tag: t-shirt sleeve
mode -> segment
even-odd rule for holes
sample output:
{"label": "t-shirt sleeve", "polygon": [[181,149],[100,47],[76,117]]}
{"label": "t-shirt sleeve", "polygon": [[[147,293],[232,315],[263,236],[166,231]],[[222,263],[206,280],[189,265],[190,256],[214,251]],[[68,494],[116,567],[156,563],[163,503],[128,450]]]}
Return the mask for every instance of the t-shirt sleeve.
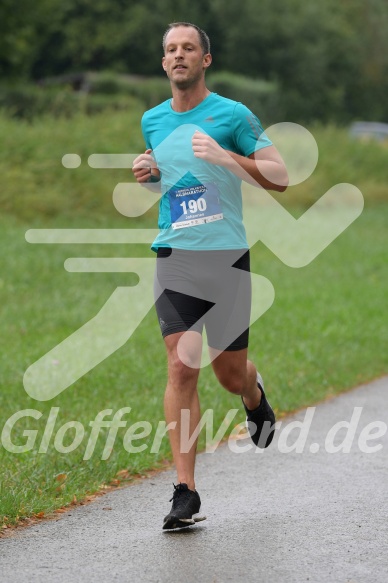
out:
{"label": "t-shirt sleeve", "polygon": [[146,149],[152,149],[152,147],[150,143],[149,133],[147,130],[147,123],[146,114],[143,114],[141,121],[141,128],[144,140],[146,145]]}
{"label": "t-shirt sleeve", "polygon": [[246,106],[241,103],[237,103],[234,110],[233,117],[234,140],[237,149],[242,155],[247,156],[258,150],[272,145],[271,141],[266,135],[259,119]]}

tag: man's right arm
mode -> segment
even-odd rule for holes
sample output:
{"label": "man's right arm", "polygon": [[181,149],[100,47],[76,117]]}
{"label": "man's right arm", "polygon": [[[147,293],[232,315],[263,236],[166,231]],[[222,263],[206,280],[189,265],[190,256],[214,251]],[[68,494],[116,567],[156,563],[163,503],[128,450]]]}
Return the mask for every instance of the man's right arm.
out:
{"label": "man's right arm", "polygon": [[154,192],[159,192],[161,188],[160,183],[160,173],[155,160],[151,153],[152,149],[147,149],[144,154],[140,154],[133,162],[133,173],[138,183]]}

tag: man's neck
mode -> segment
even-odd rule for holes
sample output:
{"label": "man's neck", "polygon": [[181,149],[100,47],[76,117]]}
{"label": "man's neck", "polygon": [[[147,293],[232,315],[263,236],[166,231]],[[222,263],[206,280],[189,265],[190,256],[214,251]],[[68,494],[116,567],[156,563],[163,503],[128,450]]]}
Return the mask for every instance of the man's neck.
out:
{"label": "man's neck", "polygon": [[211,92],[205,86],[195,89],[191,88],[183,89],[179,89],[176,87],[172,87],[172,99],[171,106],[174,111],[181,113],[186,112],[193,109],[201,103]]}

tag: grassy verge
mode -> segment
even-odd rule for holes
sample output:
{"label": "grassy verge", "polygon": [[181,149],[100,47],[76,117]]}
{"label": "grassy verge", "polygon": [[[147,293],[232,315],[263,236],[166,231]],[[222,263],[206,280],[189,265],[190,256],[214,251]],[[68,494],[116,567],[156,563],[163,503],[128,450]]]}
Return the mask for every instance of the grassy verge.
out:
{"label": "grassy verge", "polygon": [[[0,202],[2,213],[13,216],[22,221],[55,220],[57,224],[62,221],[64,226],[74,219],[117,220],[117,213],[112,203],[112,194],[115,184],[133,180],[131,170],[91,169],[88,165],[88,156],[94,153],[135,153],[145,151],[140,129],[140,119],[143,109],[141,105],[134,105],[130,110],[118,112],[108,111],[89,117],[79,114],[70,119],[38,118],[31,123],[9,119],[0,113],[0,132],[2,136],[3,146],[0,152],[0,169],[3,185],[0,191]],[[366,143],[350,140],[346,130],[333,127],[318,127],[310,128],[319,146],[319,163],[312,176],[305,182],[287,192],[287,196],[277,195],[290,210],[297,204],[305,207],[310,205],[333,185],[342,182],[354,183],[361,189],[368,204],[388,201],[387,190],[387,146],[375,143]],[[67,169],[62,166],[62,155],[73,152],[81,157],[82,163],[77,169]]]}
{"label": "grassy verge", "polygon": [[[91,152],[136,152],[144,148],[138,127],[140,110],[69,120],[40,120],[30,125],[1,118],[0,123],[7,142],[0,159],[0,165],[5,185],[0,194],[4,215],[0,220],[0,237],[3,265],[0,282],[2,328],[0,340],[1,432],[10,417],[21,410],[34,409],[40,418],[24,417],[16,422],[10,436],[14,444],[21,446],[31,440],[25,452],[13,453],[1,446],[0,524],[12,524],[28,516],[41,516],[100,490],[106,484],[115,484],[162,464],[170,455],[166,437],[154,453],[151,449],[159,421],[163,420],[162,399],[166,377],[164,349],[153,309],[125,345],[61,394],[47,403],[33,400],[25,392],[22,381],[25,368],[93,317],[117,287],[134,285],[132,274],[114,273],[67,273],[62,265],[67,257],[152,256],[147,246],[102,245],[29,245],[23,235],[31,227],[117,228],[155,226],[155,208],[139,219],[123,219],[113,208],[111,194],[115,183],[128,180],[128,171],[95,171],[87,167],[86,158]],[[362,216],[307,268],[289,269],[259,243],[252,250],[252,270],[269,278],[277,292],[273,307],[251,327],[250,353],[262,372],[273,403],[280,414],[310,404],[387,372],[386,291],[387,240],[386,233],[388,210],[384,169],[386,152],[382,146],[351,143],[344,132],[327,127],[313,130],[320,147],[321,163],[307,184],[289,190],[282,201],[297,215],[336,182],[354,182],[363,192],[367,203]],[[219,427],[228,409],[239,408],[239,401],[218,386],[209,367],[201,371],[200,390],[202,409],[214,408],[214,429]],[[125,415],[126,427],[120,428],[109,457],[102,460],[109,430],[102,427],[91,456],[84,460],[93,420],[100,411],[111,408],[112,414],[124,407],[132,408]],[[146,446],[141,453],[129,453],[122,444],[126,429],[143,420],[151,424],[151,434],[135,443]],[[70,446],[77,430],[73,428],[61,437],[63,425],[74,420],[85,433],[78,447],[69,453],[58,453],[56,445]],[[61,156],[71,151],[80,154],[84,162],[78,170],[66,170],[60,165]],[[48,419],[57,412],[51,438],[46,429]],[[244,420],[241,408],[235,423]]]}

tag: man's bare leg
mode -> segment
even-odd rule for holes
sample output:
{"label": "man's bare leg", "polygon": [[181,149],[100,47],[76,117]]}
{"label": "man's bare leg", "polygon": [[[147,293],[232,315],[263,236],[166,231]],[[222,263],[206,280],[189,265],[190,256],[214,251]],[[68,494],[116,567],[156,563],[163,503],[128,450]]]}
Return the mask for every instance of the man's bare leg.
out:
{"label": "man's bare leg", "polygon": [[[164,401],[165,418],[167,423],[177,422],[175,428],[169,430],[170,443],[177,474],[178,483],[186,483],[190,490],[195,490],[195,484],[194,473],[197,443],[197,438],[188,452],[182,452],[181,441],[181,410],[185,409],[190,411],[190,418],[189,427],[184,428],[183,434],[190,437],[200,421],[200,408],[197,385],[200,368],[200,364],[202,345],[202,336],[197,332],[181,332],[169,335],[165,339],[168,361],[168,379]],[[186,366],[178,356],[178,343],[183,335],[186,334],[179,347],[179,355],[184,354],[184,362],[189,362],[194,366]]]}
{"label": "man's bare leg", "polygon": [[257,384],[257,370],[253,363],[247,359],[247,349],[243,349],[235,351],[225,351],[221,352],[210,349],[212,355],[218,352],[218,354],[212,362],[213,369],[218,380],[222,386],[234,394],[241,395],[245,404],[248,409],[253,410],[259,406],[261,399],[261,392]]}
{"label": "man's bare leg", "polygon": [[265,396],[263,382],[255,367],[251,361],[247,360],[247,349],[235,351],[225,351],[219,354],[213,361],[213,369],[220,383],[228,390],[233,393],[241,396],[245,407],[248,431],[255,445],[261,448],[265,448],[269,446],[274,437],[276,418],[273,410]]}

